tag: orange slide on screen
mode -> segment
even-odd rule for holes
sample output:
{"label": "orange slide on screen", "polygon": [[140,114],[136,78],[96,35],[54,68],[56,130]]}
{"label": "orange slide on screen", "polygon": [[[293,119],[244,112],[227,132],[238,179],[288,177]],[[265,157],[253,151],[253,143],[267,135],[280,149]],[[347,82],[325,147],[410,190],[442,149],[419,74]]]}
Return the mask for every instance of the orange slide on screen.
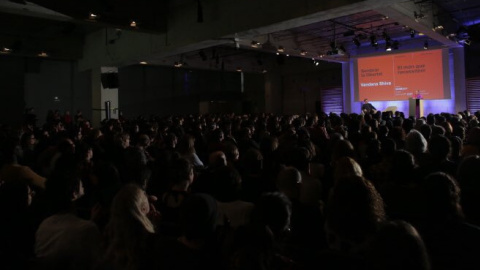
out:
{"label": "orange slide on screen", "polygon": [[364,58],[358,58],[358,78],[359,100],[366,98],[370,100],[406,100],[419,94],[426,99],[440,99],[444,98],[444,90],[442,50],[430,50],[426,51]]}

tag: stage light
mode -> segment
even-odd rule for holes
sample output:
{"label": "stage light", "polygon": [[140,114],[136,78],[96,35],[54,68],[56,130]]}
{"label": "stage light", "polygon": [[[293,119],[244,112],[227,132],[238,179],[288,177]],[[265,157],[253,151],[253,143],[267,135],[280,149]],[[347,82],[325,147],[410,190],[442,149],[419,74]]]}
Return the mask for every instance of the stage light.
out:
{"label": "stage light", "polygon": [[251,43],[251,47],[254,48],[259,48],[261,44],[260,42],[256,41],[252,41]]}
{"label": "stage light", "polygon": [[371,46],[376,48],[378,47],[378,43],[375,35],[372,34],[370,37],[370,40]]}
{"label": "stage light", "polygon": [[357,48],[361,46],[359,45],[361,45],[359,40],[356,36],[353,40],[353,42]]}
{"label": "stage light", "polygon": [[96,20],[98,16],[98,15],[93,13],[89,13],[88,19],[93,21],[97,21]]}
{"label": "stage light", "polygon": [[393,43],[393,46],[392,46],[394,50],[398,50],[399,48],[399,42],[395,40]]}
{"label": "stage light", "polygon": [[429,44],[428,40],[424,42],[424,48],[425,50],[429,48]]}
{"label": "stage light", "polygon": [[417,13],[415,10],[414,13],[414,18],[416,22],[418,22],[422,19],[425,18],[425,15],[420,12],[421,13]]}
{"label": "stage light", "polygon": [[432,29],[433,31],[440,30],[444,29],[445,28],[441,25],[436,25],[434,22],[433,25]]}
{"label": "stage light", "polygon": [[8,54],[12,52],[12,50],[10,48],[4,47],[0,50],[1,55],[2,54]]}
{"label": "stage light", "polygon": [[386,51],[392,51],[392,45],[390,41],[387,41],[386,44]]}
{"label": "stage light", "polygon": [[337,49],[336,44],[336,42],[335,41],[331,41],[330,43],[330,47],[332,51],[336,50]]}

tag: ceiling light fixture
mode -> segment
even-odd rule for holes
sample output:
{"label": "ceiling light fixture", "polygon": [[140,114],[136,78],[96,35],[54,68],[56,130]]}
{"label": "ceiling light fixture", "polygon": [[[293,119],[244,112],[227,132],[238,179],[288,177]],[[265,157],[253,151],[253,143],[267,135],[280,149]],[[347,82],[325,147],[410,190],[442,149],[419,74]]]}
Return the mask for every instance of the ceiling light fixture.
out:
{"label": "ceiling light fixture", "polygon": [[385,50],[389,52],[390,51],[392,51],[392,45],[390,41],[387,41],[386,44],[386,49]]}
{"label": "ceiling light fixture", "polygon": [[183,63],[181,62],[175,62],[174,65],[174,67],[179,68],[183,66]]}
{"label": "ceiling light fixture", "polygon": [[39,53],[38,56],[41,57],[48,57],[48,54],[45,52],[43,51]]}
{"label": "ceiling light fixture", "polygon": [[238,72],[242,72],[242,68],[241,67],[237,67],[236,71]]}
{"label": "ceiling light fixture", "polygon": [[278,53],[283,53],[285,50],[283,46],[279,46],[277,50]]}
{"label": "ceiling light fixture", "polygon": [[7,54],[12,52],[12,50],[6,47],[3,47],[0,51],[1,54]]}
{"label": "ceiling light fixture", "polygon": [[425,16],[424,14],[420,12],[421,13],[417,13],[415,10],[414,12],[414,18],[416,22],[418,22],[422,19],[426,17]]}
{"label": "ceiling light fixture", "polygon": [[138,62],[142,65],[146,65],[149,64],[145,61]]}
{"label": "ceiling light fixture", "polygon": [[301,50],[300,55],[305,56],[307,53],[305,50]]}
{"label": "ceiling light fixture", "polygon": [[358,38],[356,36],[353,40],[353,42],[357,48],[360,47],[361,44]]}
{"label": "ceiling light fixture", "polygon": [[393,43],[392,47],[394,50],[398,50],[399,48],[399,42],[395,40]]}
{"label": "ceiling light fixture", "polygon": [[436,25],[434,22],[433,25],[432,29],[433,31],[442,30],[444,29],[443,25]]}
{"label": "ceiling light fixture", "polygon": [[378,47],[378,43],[375,35],[373,33],[370,37],[370,40],[371,46],[376,48]]}
{"label": "ceiling light fixture", "polygon": [[132,20],[130,23],[130,27],[135,28],[137,27],[137,25],[136,21]]}
{"label": "ceiling light fixture", "polygon": [[251,47],[254,48],[259,48],[261,44],[260,42],[256,41],[252,41],[251,43]]}
{"label": "ceiling light fixture", "polygon": [[89,13],[88,19],[94,21],[97,19],[98,15],[93,13]]}

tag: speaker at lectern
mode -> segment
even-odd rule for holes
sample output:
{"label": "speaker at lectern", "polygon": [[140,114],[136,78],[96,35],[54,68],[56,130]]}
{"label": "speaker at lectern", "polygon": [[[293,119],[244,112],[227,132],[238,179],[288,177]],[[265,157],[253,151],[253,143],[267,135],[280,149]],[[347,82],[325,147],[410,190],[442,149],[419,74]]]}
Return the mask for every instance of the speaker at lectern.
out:
{"label": "speaker at lectern", "polygon": [[415,118],[419,118],[424,115],[424,103],[423,105],[424,100],[421,98],[410,98],[409,101],[409,115],[411,116],[415,116]]}

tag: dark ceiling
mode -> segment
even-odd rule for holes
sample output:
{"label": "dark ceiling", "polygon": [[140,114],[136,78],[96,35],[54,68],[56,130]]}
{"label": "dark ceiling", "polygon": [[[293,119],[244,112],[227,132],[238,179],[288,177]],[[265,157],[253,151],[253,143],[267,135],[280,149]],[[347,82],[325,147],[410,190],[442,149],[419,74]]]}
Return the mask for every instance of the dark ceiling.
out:
{"label": "dark ceiling", "polygon": [[[152,64],[167,65],[188,60],[191,67],[206,68],[216,68],[228,66],[233,69],[244,64],[254,66],[256,71],[262,70],[259,64],[276,59],[275,54],[279,46],[285,47],[282,55],[328,60],[333,61],[341,61],[352,56],[385,51],[387,44],[394,49],[417,49],[423,47],[426,41],[432,47],[445,45],[437,39],[430,38],[431,33],[423,33],[413,30],[407,25],[386,16],[375,10],[368,10],[299,27],[270,33],[239,42],[232,38],[230,43],[220,47],[195,50],[183,54],[160,59],[154,57],[145,60]],[[35,55],[40,49],[48,51],[59,58],[70,59],[81,59],[83,39],[87,33],[106,27],[158,33],[167,32],[168,0],[138,0],[134,1],[124,0],[73,0],[69,1],[47,0],[34,0],[27,2],[20,0],[9,0],[10,4],[20,6],[19,12],[1,13],[0,20],[0,48],[9,46],[19,54],[28,55]],[[422,0],[412,1],[415,6],[415,13],[410,14],[413,19],[416,15],[420,20],[430,16],[432,27],[441,25],[445,28],[435,30],[435,34],[440,34],[462,46],[476,46],[480,41],[480,0]],[[28,12],[22,12],[21,6],[31,7],[32,3],[66,15],[69,19],[28,16]],[[256,49],[249,45],[254,39],[262,43]],[[94,22],[89,17],[90,13],[97,15]],[[132,20],[136,21],[136,27],[129,26]]]}

